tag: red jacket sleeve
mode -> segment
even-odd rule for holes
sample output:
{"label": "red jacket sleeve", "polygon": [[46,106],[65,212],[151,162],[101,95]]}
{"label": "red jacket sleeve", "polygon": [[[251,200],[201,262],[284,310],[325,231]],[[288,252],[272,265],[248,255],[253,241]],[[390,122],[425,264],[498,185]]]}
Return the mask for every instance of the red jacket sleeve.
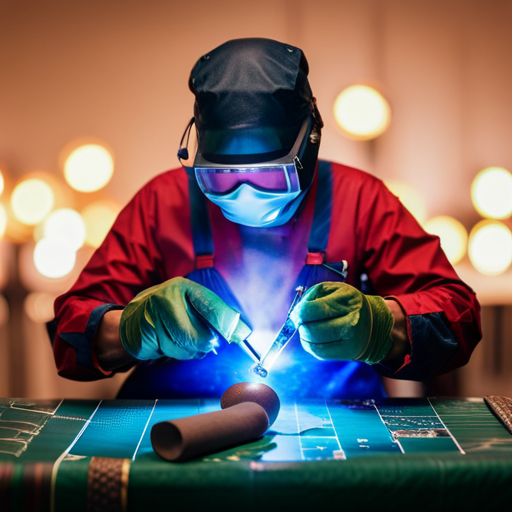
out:
{"label": "red jacket sleeve", "polygon": [[398,301],[406,315],[409,338],[411,342],[411,353],[397,373],[393,373],[383,367],[376,366],[378,372],[397,378],[423,380],[455,369],[467,363],[473,350],[481,338],[480,306],[473,290],[461,280],[441,249],[439,237],[426,233],[416,220],[380,180],[373,179],[364,191],[365,198],[360,214],[358,238],[362,241],[358,258],[362,264],[376,293],[382,296],[393,297]]}
{"label": "red jacket sleeve", "polygon": [[[70,290],[56,299],[55,306],[55,320],[48,326],[58,372],[61,376],[77,380],[94,380],[110,376],[113,372],[105,372],[99,366],[94,355],[93,345],[97,330],[104,314],[111,309],[122,309],[138,292],[172,277],[173,253],[182,254],[167,242],[172,239],[180,240],[180,228],[188,225],[188,210],[182,208],[186,188],[182,180],[178,185],[171,174],[162,176],[152,180],[136,194],[119,215],[103,243],[95,252]],[[155,201],[155,189],[169,186],[169,197],[162,205]],[[162,246],[168,250],[165,265],[162,259]],[[190,271],[189,266],[184,270],[175,264],[177,272]],[[156,225],[161,223],[163,218],[165,225],[156,232]],[[180,257],[186,266],[189,258]]]}

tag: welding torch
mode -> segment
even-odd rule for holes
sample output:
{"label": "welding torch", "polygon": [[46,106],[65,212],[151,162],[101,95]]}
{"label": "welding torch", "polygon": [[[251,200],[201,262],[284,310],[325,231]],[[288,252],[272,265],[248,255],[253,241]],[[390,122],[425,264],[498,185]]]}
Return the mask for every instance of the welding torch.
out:
{"label": "welding torch", "polygon": [[302,297],[306,290],[306,287],[300,286],[295,289],[296,293],[287,314],[285,322],[279,331],[274,340],[265,353],[250,369],[251,373],[263,378],[267,377],[271,367],[272,367],[278,357],[297,331],[297,328],[291,319],[290,316],[292,310]]}

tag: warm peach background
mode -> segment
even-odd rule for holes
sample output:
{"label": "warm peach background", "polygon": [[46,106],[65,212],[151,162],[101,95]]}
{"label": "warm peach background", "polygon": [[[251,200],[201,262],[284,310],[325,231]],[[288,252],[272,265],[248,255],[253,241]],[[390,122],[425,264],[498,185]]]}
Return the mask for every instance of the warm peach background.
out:
{"label": "warm peach background", "polygon": [[[108,196],[123,204],[153,175],[177,165],[176,153],[181,134],[192,113],[193,98],[187,87],[188,73],[200,56],[228,39],[253,36],[274,38],[303,48],[310,64],[310,81],[326,124],[320,156],[364,169],[384,179],[404,179],[419,189],[426,199],[429,216],[444,214],[456,216],[469,229],[480,219],[470,203],[470,183],[477,172],[489,164],[512,169],[512,70],[510,54],[512,47],[512,2],[505,0],[315,0],[260,0],[256,2],[233,0],[181,2],[157,0],[22,1],[0,0],[0,161],[13,180],[37,168],[61,175],[58,152],[73,139],[86,136],[102,138],[114,149],[117,170],[107,188],[91,197]],[[20,304],[28,289],[16,280],[13,267],[6,288],[11,305],[11,321],[0,329],[0,396],[113,396],[121,378],[86,385],[57,378],[44,327],[25,318]],[[391,126],[383,136],[373,142],[356,142],[343,137],[335,125],[330,107],[341,89],[356,82],[376,84],[388,98],[394,113]],[[505,371],[512,366],[509,347],[501,347],[504,369],[489,363],[496,355],[484,353],[495,345],[478,349],[474,359],[460,374],[460,391],[467,395],[512,393]],[[512,304],[512,269],[498,278],[483,278],[472,271],[466,259],[457,270],[477,290],[485,307]],[[66,288],[70,279],[55,283],[39,282],[39,288]],[[495,334],[492,310],[486,319],[490,339]],[[508,319],[502,326],[508,334],[512,330]],[[10,254],[16,249],[9,246],[1,250]]]}

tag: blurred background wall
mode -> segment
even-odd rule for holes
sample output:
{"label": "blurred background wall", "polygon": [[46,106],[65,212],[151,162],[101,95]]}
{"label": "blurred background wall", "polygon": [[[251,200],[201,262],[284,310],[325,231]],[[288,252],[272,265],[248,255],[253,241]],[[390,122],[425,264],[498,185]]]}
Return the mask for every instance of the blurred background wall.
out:
{"label": "blurred background wall", "polygon": [[[260,0],[256,3],[231,0],[180,2],[152,0],[90,0],[86,2],[0,0],[0,168],[5,185],[0,199],[6,222],[0,253],[0,396],[33,397],[114,397],[124,375],[93,383],[79,383],[57,377],[44,321],[51,319],[51,304],[55,296],[69,288],[98,242],[89,242],[76,251],[76,263],[70,272],[60,277],[43,276],[33,261],[43,222],[26,226],[13,215],[12,197],[17,183],[32,176],[41,176],[60,191],[52,210],[61,205],[83,213],[89,205],[107,204],[114,214],[153,176],[177,165],[176,152],[183,131],[192,114],[193,97],[187,87],[188,75],[197,58],[227,40],[242,37],[269,37],[303,48],[310,65],[310,81],[325,123],[320,156],[368,171],[395,186],[412,191],[411,207],[423,207],[417,215],[422,224],[439,215],[455,218],[468,234],[484,217],[472,203],[471,188],[477,173],[492,165],[512,171],[512,68],[510,64],[512,4],[509,0],[327,0]],[[512,395],[512,268],[505,263],[499,272],[482,273],[474,265],[465,248],[455,266],[460,276],[477,291],[483,308],[484,338],[467,367],[433,382],[392,388],[396,394],[422,393],[479,396],[486,394]],[[386,130],[376,138],[358,140],[339,128],[332,110],[339,93],[353,84],[369,84],[381,93],[390,106],[391,120]],[[64,157],[79,141],[101,142],[114,156],[114,172],[109,182],[97,191],[79,192],[70,187],[63,177]],[[493,253],[512,258],[512,251],[505,241]],[[510,215],[499,222],[510,230]],[[104,212],[103,223],[112,222]]]}

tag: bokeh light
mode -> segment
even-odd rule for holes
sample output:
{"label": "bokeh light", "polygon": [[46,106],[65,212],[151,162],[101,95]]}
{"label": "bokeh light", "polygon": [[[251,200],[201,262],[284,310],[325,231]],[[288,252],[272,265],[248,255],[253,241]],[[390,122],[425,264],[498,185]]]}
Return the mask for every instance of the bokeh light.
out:
{"label": "bokeh light", "polygon": [[19,182],[15,187],[11,196],[11,205],[13,213],[20,222],[27,225],[35,225],[41,222],[49,213],[53,209],[55,198],[54,193],[50,185],[44,180],[37,178],[28,178]]}
{"label": "bokeh light", "polygon": [[82,145],[73,150],[67,157],[64,164],[64,176],[69,185],[74,189],[81,192],[91,192],[96,191],[104,187],[110,180],[113,174],[114,168],[114,161],[111,153],[103,145],[90,143]]}
{"label": "bokeh light", "polygon": [[473,180],[471,188],[471,198],[474,206],[478,213],[484,217],[495,219],[504,219],[512,216],[512,174],[506,169],[499,167],[488,167],[479,172]]}
{"label": "bokeh light", "polygon": [[7,225],[8,219],[6,210],[3,204],[0,203],[0,238],[3,238],[7,228]]}
{"label": "bokeh light", "polygon": [[336,99],[333,108],[335,121],[344,133],[351,138],[359,140],[367,140],[375,138],[383,133],[387,128],[390,122],[391,110],[387,101],[378,91],[371,87],[364,85],[353,85],[343,90]]}
{"label": "bokeh light", "polygon": [[452,265],[455,265],[462,260],[466,253],[468,241],[468,234],[463,224],[453,217],[441,215],[432,218],[426,221],[423,226],[426,231],[432,234],[439,236],[440,240],[441,246]]}
{"label": "bokeh light", "polygon": [[3,171],[0,168],[0,196],[1,196],[4,190],[5,186],[5,180]]}
{"label": "bokeh light", "polygon": [[43,225],[42,234],[42,238],[48,238],[58,236],[65,238],[73,250],[77,251],[84,244],[86,236],[86,229],[85,224],[80,214],[75,210],[68,208],[61,208],[50,213]]}
{"label": "bokeh light", "polygon": [[28,317],[35,323],[45,323],[52,320],[54,317],[54,303],[56,296],[52,294],[44,292],[31,292],[26,297],[24,301],[24,310]]}
{"label": "bokeh light", "polygon": [[99,247],[113,224],[120,210],[120,206],[112,201],[104,200],[91,203],[82,210],[81,214],[86,227],[86,243],[95,248]]}
{"label": "bokeh light", "polygon": [[506,271],[512,262],[512,234],[509,228],[504,224],[498,221],[488,220],[483,220],[476,224],[471,231],[469,236],[468,253],[472,264],[479,272],[485,275],[492,276],[499,275]]}
{"label": "bokeh light", "polygon": [[73,269],[76,261],[76,252],[64,237],[57,236],[50,237],[41,239],[35,246],[33,256],[35,266],[39,273],[48,278],[58,278],[63,277],[70,273]]}
{"label": "bokeh light", "polygon": [[423,197],[412,185],[400,180],[385,180],[385,184],[392,193],[399,198],[402,203],[417,220],[422,224],[426,218],[427,212],[425,199]]}

